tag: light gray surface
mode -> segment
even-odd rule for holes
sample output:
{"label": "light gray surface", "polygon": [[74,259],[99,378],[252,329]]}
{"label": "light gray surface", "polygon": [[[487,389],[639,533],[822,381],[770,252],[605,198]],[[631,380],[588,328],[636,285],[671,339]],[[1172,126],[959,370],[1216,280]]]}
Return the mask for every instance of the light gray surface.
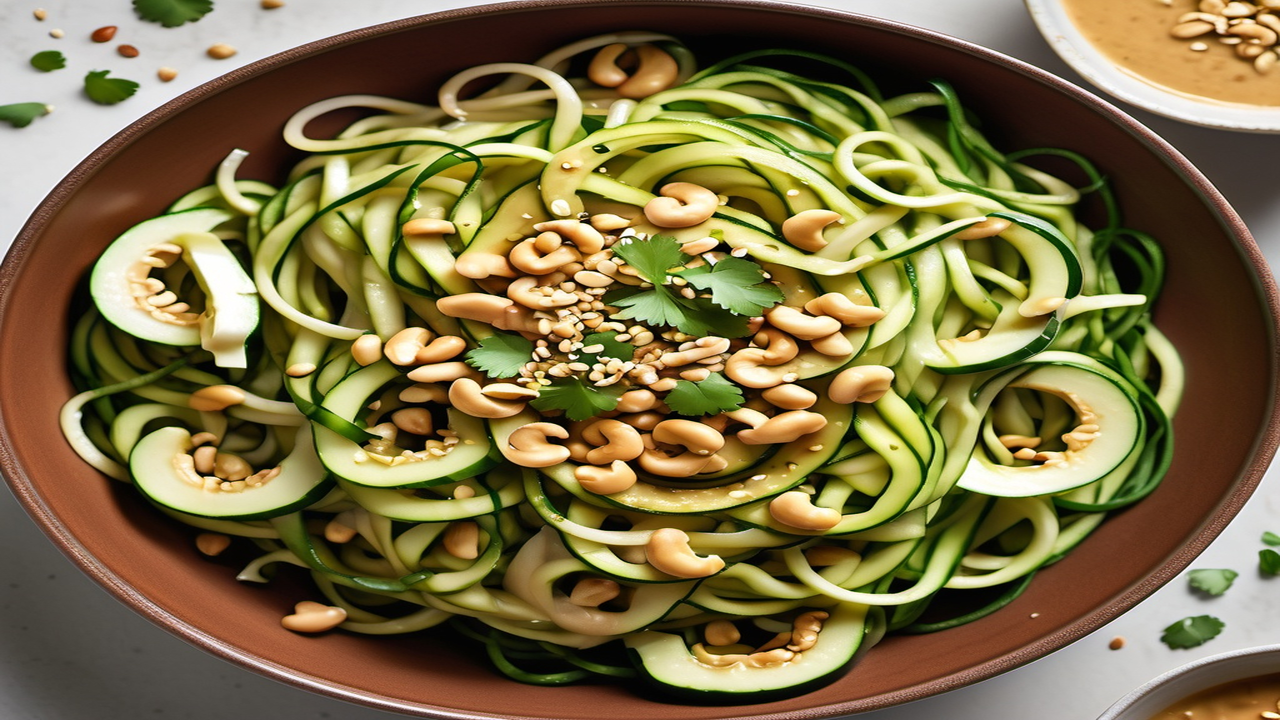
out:
{"label": "light gray surface", "polygon": [[[19,131],[0,126],[0,240],[6,247],[44,195],[88,153],[130,122],[178,94],[239,65],[306,42],[362,26],[474,3],[424,0],[291,0],[285,8],[267,12],[249,0],[219,0],[217,10],[196,24],[170,30],[136,20],[125,1],[6,0],[0,6],[0,104],[35,100],[56,105],[56,112]],[[305,718],[388,719],[396,716],[317,696],[265,679],[205,654],[160,630],[111,598],[64,559],[7,493],[0,491],[0,688],[0,719],[180,718],[210,720],[234,717],[300,720]],[[1280,481],[1272,473],[1238,518],[1192,567],[1233,567],[1242,574],[1225,597],[1206,599],[1193,595],[1181,577],[1109,626],[1050,657],[983,683],[895,709],[859,716],[868,720],[908,720],[927,717],[974,720],[1034,717],[1044,720],[1088,720],[1133,688],[1185,661],[1236,648],[1280,642],[1276,600],[1280,579],[1261,578],[1256,571],[1260,536],[1265,529],[1280,532]],[[1280,258],[1280,206],[1272,202],[1280,137],[1240,135],[1191,127],[1139,112],[1133,112],[1197,164],[1237,207],[1274,265]],[[829,0],[813,4],[905,21],[970,40],[1079,81],[1040,38],[1017,0]],[[1194,650],[1170,651],[1159,642],[1160,629],[1181,617],[1205,613],[1216,614],[1228,623],[1222,636]],[[138,95],[114,107],[93,106],[79,94],[79,80],[87,70],[107,69],[144,84]],[[46,75],[27,68],[27,58],[44,49],[62,49],[69,69]],[[235,58],[218,62],[203,56],[204,47],[225,41],[241,49]],[[121,27],[116,42],[96,46],[86,36],[103,24]],[[157,83],[153,74],[160,65],[176,66],[182,74],[170,84]],[[136,44],[143,56],[128,61],[113,53],[118,41]],[[1125,649],[1113,652],[1106,647],[1115,635],[1129,639]],[[50,17],[36,23],[30,12],[42,1]],[[67,33],[60,41],[46,35],[56,27]]]}

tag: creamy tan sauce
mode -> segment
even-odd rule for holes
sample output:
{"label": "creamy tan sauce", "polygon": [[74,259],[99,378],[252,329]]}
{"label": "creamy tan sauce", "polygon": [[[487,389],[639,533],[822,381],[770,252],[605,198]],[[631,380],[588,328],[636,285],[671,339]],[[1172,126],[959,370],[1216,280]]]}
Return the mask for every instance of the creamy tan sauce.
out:
{"label": "creamy tan sauce", "polygon": [[[1146,82],[1183,94],[1237,104],[1280,106],[1280,67],[1267,74],[1256,72],[1251,61],[1239,58],[1231,47],[1219,43],[1214,33],[1188,40],[1174,38],[1169,34],[1181,15],[1198,10],[1196,0],[1174,0],[1170,7],[1156,0],[1061,0],[1079,31],[1116,65]],[[1209,46],[1205,51],[1193,51],[1189,46],[1198,41]]]}
{"label": "creamy tan sauce", "polygon": [[1234,681],[1213,687],[1190,696],[1171,706],[1154,716],[1151,720],[1257,720],[1280,715],[1280,673]]}

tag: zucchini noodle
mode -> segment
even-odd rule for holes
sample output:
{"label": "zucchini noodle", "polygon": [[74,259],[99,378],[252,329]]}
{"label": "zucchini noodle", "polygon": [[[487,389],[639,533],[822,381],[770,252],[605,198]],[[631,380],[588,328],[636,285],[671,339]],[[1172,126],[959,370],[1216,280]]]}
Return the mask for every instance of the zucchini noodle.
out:
{"label": "zucchini noodle", "polygon": [[[117,238],[94,268],[69,353],[78,394],[66,403],[61,422],[70,444],[95,469],[134,486],[165,513],[202,531],[201,550],[243,556],[242,582],[266,582],[282,566],[311,573],[325,622],[301,606],[282,623],[296,632],[454,632],[476,644],[503,674],[540,685],[641,676],[674,695],[730,704],[795,693],[829,682],[886,632],[935,632],[997,612],[1116,510],[1153,493],[1171,462],[1171,420],[1185,383],[1176,351],[1150,320],[1165,268],[1155,240],[1127,227],[1100,171],[1067,149],[996,150],[944,81],[888,98],[860,71],[840,60],[802,51],[760,49],[698,69],[692,52],[670,36],[627,31],[585,39],[530,62],[470,67],[442,84],[436,105],[354,94],[304,107],[283,127],[284,140],[303,155],[281,187],[235,177],[246,151],[232,150],[210,184]],[[330,139],[307,136],[309,122],[339,109],[366,115]]]}

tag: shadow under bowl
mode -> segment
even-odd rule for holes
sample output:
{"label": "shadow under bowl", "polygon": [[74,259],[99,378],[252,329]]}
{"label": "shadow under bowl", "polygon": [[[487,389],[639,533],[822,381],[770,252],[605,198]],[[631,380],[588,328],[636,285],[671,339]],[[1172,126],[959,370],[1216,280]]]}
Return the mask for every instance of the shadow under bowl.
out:
{"label": "shadow under bowl", "polygon": [[[779,3],[573,0],[478,7],[399,21],[323,40],[241,68],[171,102],[121,132],[77,167],[33,213],[0,271],[0,464],[20,501],[57,545],[90,576],[142,615],[199,647],[277,680],[369,706],[439,718],[599,718],[604,707],[614,720],[830,717],[891,706],[986,679],[1054,651],[1112,620],[1176,575],[1221,531],[1254,489],[1276,447],[1276,293],[1260,254],[1239,218],[1202,175],[1166,143],[1106,103],[1054,76],[977,46],[893,22]],[[618,685],[534,688],[501,679],[475,652],[440,648],[425,636],[371,638],[339,633],[310,638],[280,631],[279,620],[305,592],[300,585],[260,588],[235,582],[233,568],[197,558],[188,529],[157,513],[128,487],[99,477],[59,440],[58,408],[73,392],[64,361],[77,284],[103,248],[121,231],[160,212],[184,189],[201,186],[232,147],[252,152],[239,175],[274,180],[297,158],[280,140],[281,125],[298,108],[333,95],[367,92],[423,101],[455,71],[487,61],[527,61],[569,40],[618,29],[665,30],[715,55],[759,47],[790,46],[842,56],[896,89],[928,89],[925,80],[944,76],[984,121],[984,131],[1003,149],[1058,146],[1092,158],[1112,181],[1128,225],[1156,235],[1167,250],[1168,279],[1156,322],[1184,354],[1189,384],[1176,424],[1177,450],[1172,471],[1157,493],[1108,521],[1068,558],[1040,572],[1026,593],[1000,612],[945,633],[888,638],[844,679],[807,695],[764,705],[712,708],[657,703]]]}

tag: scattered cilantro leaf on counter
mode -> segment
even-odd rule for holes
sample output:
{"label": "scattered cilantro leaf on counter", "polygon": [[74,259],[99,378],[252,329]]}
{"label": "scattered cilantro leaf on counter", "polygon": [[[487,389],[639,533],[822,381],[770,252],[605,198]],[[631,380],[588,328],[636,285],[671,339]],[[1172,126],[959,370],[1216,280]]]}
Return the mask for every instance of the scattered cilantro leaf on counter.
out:
{"label": "scattered cilantro leaf on counter", "polygon": [[176,27],[189,22],[195,22],[214,9],[212,0],[133,0],[132,4],[137,15],[144,20],[158,23],[166,27]]}
{"label": "scattered cilantro leaf on counter", "polygon": [[1189,579],[1191,587],[1213,596],[1222,595],[1232,584],[1234,580],[1238,577],[1238,573],[1229,569],[1200,569],[1189,572]]}
{"label": "scattered cilantro leaf on counter", "polygon": [[626,362],[632,360],[636,347],[628,343],[616,340],[617,332],[612,331],[601,333],[595,333],[584,336],[582,343],[585,349],[596,345],[603,345],[604,349],[598,352],[591,353],[583,352],[584,356],[588,358],[581,361],[590,363],[594,362],[599,358],[612,358]]}
{"label": "scattered cilantro leaf on counter", "polygon": [[563,410],[567,418],[572,421],[584,420],[612,410],[618,405],[622,389],[615,386],[599,389],[577,377],[557,379],[551,386],[540,387],[540,396],[530,401],[530,405],[541,411]]}
{"label": "scattered cilantro leaf on counter", "polygon": [[1170,649],[1184,649],[1198,646],[1217,636],[1226,625],[1217,618],[1207,615],[1183,618],[1164,629],[1161,639]]}
{"label": "scattered cilantro leaf on counter", "polygon": [[1261,541],[1266,545],[1274,547],[1276,546],[1280,546],[1280,536],[1273,532],[1267,531],[1262,536]]}
{"label": "scattered cilantro leaf on counter", "polygon": [[1268,575],[1280,575],[1280,553],[1272,549],[1264,549],[1259,552],[1259,567],[1262,572]]}
{"label": "scattered cilantro leaf on counter", "polygon": [[100,71],[92,71],[87,74],[84,81],[85,92],[92,101],[99,104],[110,105],[118,103],[132,96],[138,88],[138,83],[125,79],[107,77],[110,71],[102,70]]}
{"label": "scattered cilantro leaf on counter", "polygon": [[48,72],[64,68],[66,64],[65,58],[61,52],[54,50],[37,52],[30,60],[30,64],[35,68],[43,72]]}
{"label": "scattered cilantro leaf on counter", "polygon": [[706,272],[688,272],[680,274],[695,289],[711,292],[711,300],[715,305],[739,315],[753,317],[761,315],[765,309],[772,307],[783,300],[783,293],[779,288],[766,280],[764,271],[756,262],[734,257],[727,257],[720,260]]}
{"label": "scattered cilantro leaf on counter", "polygon": [[679,380],[674,388],[668,392],[663,401],[677,414],[692,417],[710,416],[738,409],[744,400],[741,390],[719,373],[712,373],[707,379],[697,383],[685,380]]}
{"label": "scattered cilantro leaf on counter", "polygon": [[0,105],[0,122],[7,122],[15,128],[27,127],[35,118],[48,114],[50,107],[44,103],[32,102]]}
{"label": "scattered cilantro leaf on counter", "polygon": [[480,341],[480,346],[467,352],[465,358],[467,363],[493,378],[504,378],[517,376],[524,365],[532,360],[533,343],[525,338],[517,335],[497,332]]}

